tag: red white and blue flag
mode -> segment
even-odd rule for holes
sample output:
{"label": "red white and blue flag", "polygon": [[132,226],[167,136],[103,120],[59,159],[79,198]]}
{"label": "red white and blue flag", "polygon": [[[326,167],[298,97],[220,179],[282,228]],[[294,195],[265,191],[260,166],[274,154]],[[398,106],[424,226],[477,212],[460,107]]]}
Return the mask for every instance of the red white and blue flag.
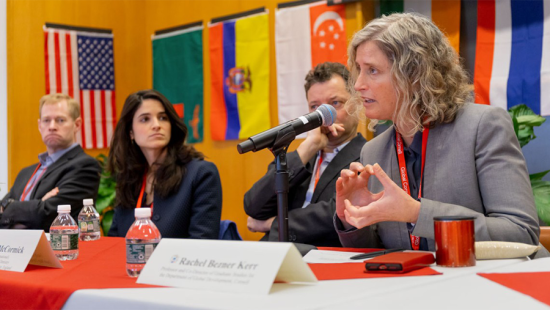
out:
{"label": "red white and blue flag", "polygon": [[476,102],[498,106],[507,109],[518,104],[526,104],[536,113],[545,116],[550,115],[550,0],[485,0],[478,2],[478,18],[475,67],[474,72],[474,85],[476,96]]}
{"label": "red white and blue flag", "polygon": [[44,26],[45,53],[46,93],[62,93],[67,94],[79,102],[81,108],[82,128],[80,134],[76,136],[78,141],[85,149],[108,148],[116,124],[113,42],[113,37],[112,33],[93,32],[56,28]]}

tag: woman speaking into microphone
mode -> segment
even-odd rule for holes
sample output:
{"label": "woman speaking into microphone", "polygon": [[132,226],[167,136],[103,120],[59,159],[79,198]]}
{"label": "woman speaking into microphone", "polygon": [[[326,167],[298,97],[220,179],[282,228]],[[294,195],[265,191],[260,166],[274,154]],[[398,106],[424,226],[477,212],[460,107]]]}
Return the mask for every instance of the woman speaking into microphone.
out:
{"label": "woman speaking into microphone", "polygon": [[152,209],[152,219],[164,238],[218,239],[222,202],[222,192],[219,174],[215,164],[204,160],[204,156],[192,146],[184,144],[189,131],[166,97],[154,90],[143,90],[129,95],[126,100],[111,143],[108,164],[108,170],[116,177],[116,206],[112,225],[108,236],[125,236],[133,222],[135,208],[148,207]]}
{"label": "woman speaking into microphone", "polygon": [[475,241],[510,241],[536,245],[539,241],[539,225],[525,162],[508,113],[503,109],[474,103],[466,72],[461,66],[456,52],[438,28],[427,18],[412,14],[393,14],[373,20],[355,34],[348,48],[348,62],[355,94],[347,104],[350,111],[359,108],[371,121],[370,127],[379,120],[392,120],[393,126],[364,145],[361,154],[361,163],[352,163],[349,169],[343,170],[337,184],[335,225],[343,246],[362,247],[368,246],[405,249],[434,250],[434,216],[462,216],[475,218]]}

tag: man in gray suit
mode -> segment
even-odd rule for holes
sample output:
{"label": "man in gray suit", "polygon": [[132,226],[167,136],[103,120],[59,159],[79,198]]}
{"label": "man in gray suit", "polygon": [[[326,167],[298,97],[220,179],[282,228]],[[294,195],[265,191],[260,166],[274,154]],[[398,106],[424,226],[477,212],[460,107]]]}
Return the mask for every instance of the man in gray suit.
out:
{"label": "man in gray suit", "polygon": [[[361,153],[361,163],[355,163],[342,172],[337,184],[335,227],[344,246],[361,247],[365,246],[435,251],[433,220],[434,216],[466,216],[475,218],[475,241],[507,241],[538,245],[539,225],[525,162],[509,116],[502,108],[472,104],[467,75],[459,63],[456,53],[438,28],[428,19],[410,14],[392,14],[372,21],[354,36],[350,45],[350,65],[354,81],[367,117],[374,120],[393,120],[394,126],[365,145]],[[548,254],[543,249],[540,256]]]}

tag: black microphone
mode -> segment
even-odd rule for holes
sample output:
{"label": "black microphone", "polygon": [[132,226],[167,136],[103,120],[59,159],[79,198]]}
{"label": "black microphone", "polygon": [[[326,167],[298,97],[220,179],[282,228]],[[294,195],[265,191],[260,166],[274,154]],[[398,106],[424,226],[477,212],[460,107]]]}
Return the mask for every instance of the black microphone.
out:
{"label": "black microphone", "polygon": [[248,140],[242,142],[237,145],[238,152],[241,154],[251,151],[257,152],[256,151],[266,148],[271,148],[275,143],[278,135],[281,130],[290,126],[292,127],[295,135],[296,136],[304,132],[306,132],[321,126],[329,126],[333,124],[336,118],[336,109],[330,105],[326,104],[323,104],[313,112],[309,113],[265,131],[248,138]]}

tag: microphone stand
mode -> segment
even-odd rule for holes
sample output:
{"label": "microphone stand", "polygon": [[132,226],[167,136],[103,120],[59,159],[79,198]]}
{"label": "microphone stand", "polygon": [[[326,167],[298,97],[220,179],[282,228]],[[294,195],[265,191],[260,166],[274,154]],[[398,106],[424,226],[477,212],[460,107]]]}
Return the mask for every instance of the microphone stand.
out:
{"label": "microphone stand", "polygon": [[278,240],[281,242],[288,242],[288,202],[289,180],[289,175],[286,158],[287,150],[291,142],[295,140],[296,134],[293,126],[290,124],[282,128],[278,132],[273,145],[270,150],[275,157],[276,164],[275,185],[275,190],[277,195],[278,221]]}

